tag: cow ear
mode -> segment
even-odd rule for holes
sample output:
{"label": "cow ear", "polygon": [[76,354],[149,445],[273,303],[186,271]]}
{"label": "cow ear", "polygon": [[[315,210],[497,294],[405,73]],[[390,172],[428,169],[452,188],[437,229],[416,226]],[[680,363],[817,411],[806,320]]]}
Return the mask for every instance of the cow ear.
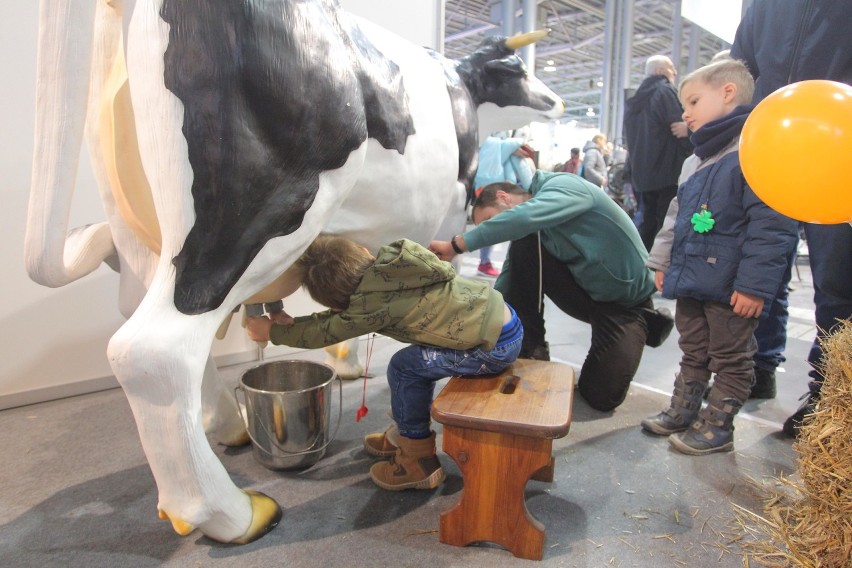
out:
{"label": "cow ear", "polygon": [[516,56],[510,56],[505,58],[488,62],[484,65],[486,72],[507,76],[513,76],[522,77],[526,75],[526,70],[520,58]]}

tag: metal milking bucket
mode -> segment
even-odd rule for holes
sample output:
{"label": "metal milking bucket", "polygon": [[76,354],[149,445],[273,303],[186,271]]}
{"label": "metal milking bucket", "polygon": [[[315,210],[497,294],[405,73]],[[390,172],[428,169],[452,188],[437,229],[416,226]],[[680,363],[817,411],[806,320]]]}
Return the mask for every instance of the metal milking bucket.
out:
{"label": "metal milking bucket", "polygon": [[[234,392],[239,407],[240,400],[237,391],[242,391],[245,402],[245,419],[255,458],[263,465],[271,469],[280,470],[308,468],[324,456],[327,447],[337,434],[342,414],[342,383],[333,368],[325,364],[298,360],[266,362],[244,372]],[[332,385],[334,379],[338,379],[339,395],[339,410],[335,430],[329,437]]]}

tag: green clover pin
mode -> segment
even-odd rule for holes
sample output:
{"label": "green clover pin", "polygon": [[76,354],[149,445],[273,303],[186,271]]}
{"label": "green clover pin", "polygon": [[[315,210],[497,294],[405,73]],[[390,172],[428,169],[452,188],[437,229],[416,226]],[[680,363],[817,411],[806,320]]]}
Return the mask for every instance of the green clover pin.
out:
{"label": "green clover pin", "polygon": [[708,232],[713,228],[715,221],[712,217],[712,213],[708,210],[704,209],[699,213],[694,213],[691,218],[691,222],[693,226],[693,230],[698,233],[704,233]]}

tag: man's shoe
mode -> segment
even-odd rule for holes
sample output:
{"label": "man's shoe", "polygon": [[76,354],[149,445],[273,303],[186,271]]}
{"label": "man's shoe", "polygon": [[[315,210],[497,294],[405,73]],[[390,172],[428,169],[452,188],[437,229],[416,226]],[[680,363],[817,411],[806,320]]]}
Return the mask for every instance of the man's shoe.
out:
{"label": "man's shoe", "polygon": [[499,271],[495,268],[491,262],[485,263],[480,263],[477,270],[479,274],[491,277],[495,277],[499,275]]}
{"label": "man's shoe", "polygon": [[785,420],[782,429],[784,433],[793,438],[797,437],[802,427],[805,423],[815,411],[820,397],[820,383],[811,382],[809,385],[810,391],[801,397],[804,401],[796,412]]}
{"label": "man's shoe", "polygon": [[650,347],[655,348],[663,344],[670,334],[674,326],[674,319],[670,311],[666,308],[660,308],[656,310],[649,310],[646,314],[647,333],[645,344]]}
{"label": "man's shoe", "polygon": [[775,398],[777,393],[776,384],[776,378],[775,371],[764,369],[755,365],[754,371],[755,379],[749,397],[751,399],[771,399]]}
{"label": "man's shoe", "polygon": [[546,341],[544,343],[533,347],[525,346],[527,347],[522,346],[521,350],[518,356],[519,359],[527,359],[543,361],[550,361],[549,345]]}

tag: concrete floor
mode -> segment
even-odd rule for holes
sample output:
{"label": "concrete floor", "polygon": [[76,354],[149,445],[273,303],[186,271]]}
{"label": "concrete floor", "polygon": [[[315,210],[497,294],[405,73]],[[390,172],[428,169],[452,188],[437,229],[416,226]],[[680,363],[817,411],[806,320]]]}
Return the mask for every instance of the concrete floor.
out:
{"label": "concrete floor", "polygon": [[[242,546],[222,546],[196,533],[181,538],[156,516],[157,494],[126,399],[118,389],[0,412],[0,443],[3,465],[0,469],[0,566],[425,566],[436,567],[536,565],[493,546],[451,547],[438,542],[438,513],[453,503],[463,488],[459,470],[448,456],[441,454],[448,481],[435,491],[384,492],[373,485],[366,474],[373,460],[362,450],[362,436],[385,426],[389,397],[384,375],[388,359],[400,344],[385,338],[377,339],[370,368],[375,377],[367,382],[367,418],[355,423],[363,381],[345,381],[342,425],[325,458],[301,472],[272,472],[256,462],[249,448],[214,448],[237,485],[266,492],[283,506],[282,524],[257,542]],[[760,485],[795,472],[795,456],[789,440],[779,433],[781,422],[799,406],[798,398],[806,389],[806,355],[813,337],[812,292],[806,263],[799,263],[800,280],[794,275],[789,346],[776,400],[748,402],[736,420],[736,452],[695,458],[673,452],[665,439],[643,434],[638,421],[666,407],[679,357],[675,333],[658,349],[647,349],[626,402],[612,413],[595,412],[576,396],[572,428],[566,437],[555,441],[556,475],[554,483],[530,482],[527,487],[527,507],[547,528],[543,566],[743,566],[742,552],[735,541],[742,536],[734,515],[734,505],[760,513]],[[588,328],[547,306],[548,336],[553,356],[578,368],[588,347]],[[222,369],[223,379],[235,385],[245,366]],[[475,254],[464,256],[462,274],[474,275],[478,259]],[[320,360],[322,353],[306,352],[299,357]]]}

